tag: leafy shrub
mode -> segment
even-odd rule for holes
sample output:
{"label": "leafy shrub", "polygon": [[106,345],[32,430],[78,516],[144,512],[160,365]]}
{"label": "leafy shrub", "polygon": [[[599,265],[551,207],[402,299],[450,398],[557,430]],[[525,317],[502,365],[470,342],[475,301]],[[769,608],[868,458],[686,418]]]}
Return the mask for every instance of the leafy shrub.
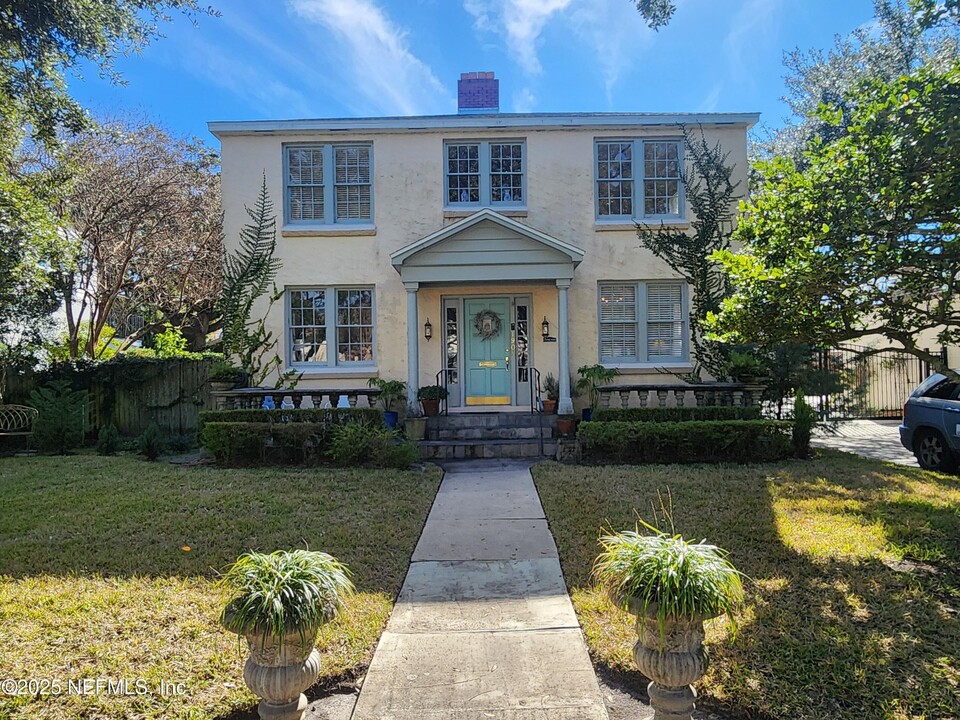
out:
{"label": "leafy shrub", "polygon": [[792,442],[796,457],[804,459],[810,456],[810,442],[812,433],[818,422],[818,413],[805,399],[802,393],[798,391],[796,397],[793,414],[793,421]]}
{"label": "leafy shrub", "polygon": [[675,422],[698,421],[743,420],[761,420],[761,408],[757,406],[701,406],[699,407],[672,407],[622,408],[601,408],[594,411],[591,419],[595,422],[610,422],[614,421],[633,422]]}
{"label": "leafy shrub", "polygon": [[385,449],[382,466],[399,469],[408,469],[410,465],[419,460],[419,451],[416,443],[403,440],[389,444]]}
{"label": "leafy shrub", "polygon": [[785,422],[758,420],[735,420],[729,421],[647,422],[587,422],[580,425],[578,436],[581,440],[584,461],[598,463],[714,463],[721,462],[748,463],[777,461],[791,456],[793,452],[790,434],[792,424]]}
{"label": "leafy shrub", "polygon": [[269,423],[282,424],[311,423],[323,425],[327,429],[344,424],[360,424],[376,427],[385,427],[383,411],[375,408],[310,408],[308,409],[271,409],[213,410],[200,412],[198,419],[198,438],[202,433],[205,423],[210,422],[245,423]]}
{"label": "leafy shrub", "polygon": [[96,446],[97,453],[102,456],[108,456],[115,455],[121,446],[121,439],[117,428],[112,423],[102,426],[100,429]]}
{"label": "leafy shrub", "polygon": [[33,425],[33,436],[38,448],[42,452],[52,454],[65,454],[82,445],[84,437],[84,419],[88,397],[86,391],[73,389],[67,380],[58,380],[32,391],[30,395],[30,403],[39,413]]}
{"label": "leafy shrub", "polygon": [[137,444],[138,452],[150,461],[156,460],[162,453],[164,449],[164,443],[159,429],[155,423],[151,423],[137,439]]}
{"label": "leafy shrub", "polygon": [[300,463],[317,464],[322,458],[322,452],[329,429],[321,423],[205,422],[200,433],[200,442],[222,465],[243,466],[268,463],[278,464],[289,463]]}
{"label": "leafy shrub", "polygon": [[368,427],[360,424],[349,424],[333,428],[326,453],[336,466],[357,466],[377,463],[378,459],[382,461],[385,457],[386,449],[395,436],[395,432],[385,429]]}

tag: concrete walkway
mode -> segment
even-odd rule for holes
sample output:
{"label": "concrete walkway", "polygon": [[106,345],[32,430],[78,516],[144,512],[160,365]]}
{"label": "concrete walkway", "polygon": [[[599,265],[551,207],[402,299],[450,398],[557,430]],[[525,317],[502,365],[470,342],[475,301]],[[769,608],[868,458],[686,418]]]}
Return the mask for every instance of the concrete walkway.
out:
{"label": "concrete walkway", "polygon": [[353,720],[480,720],[607,720],[607,714],[586,646],[564,583],[555,546],[529,470],[523,465],[469,463],[449,467],[412,558],[412,563],[396,605],[373,658],[353,714]]}
{"label": "concrete walkway", "polygon": [[849,452],[873,459],[882,460],[902,465],[917,467],[916,457],[901,445],[898,430],[899,420],[846,420],[838,422],[835,428],[818,431],[811,443],[814,447],[820,447]]}

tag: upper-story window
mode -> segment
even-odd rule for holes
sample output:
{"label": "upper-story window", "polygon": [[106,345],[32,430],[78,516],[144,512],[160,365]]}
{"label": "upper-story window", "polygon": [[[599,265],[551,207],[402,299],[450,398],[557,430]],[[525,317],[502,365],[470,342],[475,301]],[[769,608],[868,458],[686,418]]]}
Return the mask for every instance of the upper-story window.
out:
{"label": "upper-story window", "polygon": [[445,202],[448,207],[471,206],[522,207],[526,204],[525,193],[524,143],[516,141],[460,141],[445,143]]}
{"label": "upper-story window", "polygon": [[285,221],[291,224],[369,223],[372,218],[372,194],[371,173],[372,147],[367,144],[321,144],[317,145],[290,145],[284,147],[285,197]]}
{"label": "upper-story window", "polygon": [[661,219],[683,217],[682,156],[682,140],[648,140],[634,139],[611,141],[605,140],[596,142],[596,178],[597,218],[605,220]]}

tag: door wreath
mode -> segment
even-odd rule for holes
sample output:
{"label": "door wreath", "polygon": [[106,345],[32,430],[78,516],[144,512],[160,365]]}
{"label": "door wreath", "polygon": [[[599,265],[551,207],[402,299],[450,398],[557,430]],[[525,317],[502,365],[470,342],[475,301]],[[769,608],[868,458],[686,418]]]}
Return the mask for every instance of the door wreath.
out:
{"label": "door wreath", "polygon": [[477,336],[485,340],[491,340],[500,334],[502,327],[502,322],[499,316],[494,312],[490,310],[483,310],[474,316],[473,323]]}

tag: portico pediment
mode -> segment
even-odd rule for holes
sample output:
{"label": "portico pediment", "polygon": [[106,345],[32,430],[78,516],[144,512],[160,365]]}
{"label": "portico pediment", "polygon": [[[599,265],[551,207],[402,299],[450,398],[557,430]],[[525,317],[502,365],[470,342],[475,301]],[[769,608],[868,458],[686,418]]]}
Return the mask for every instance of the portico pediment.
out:
{"label": "portico pediment", "polygon": [[571,280],[577,265],[583,260],[585,251],[489,209],[484,209],[398,250],[391,255],[391,261],[404,283],[437,283],[503,281],[542,281]]}

